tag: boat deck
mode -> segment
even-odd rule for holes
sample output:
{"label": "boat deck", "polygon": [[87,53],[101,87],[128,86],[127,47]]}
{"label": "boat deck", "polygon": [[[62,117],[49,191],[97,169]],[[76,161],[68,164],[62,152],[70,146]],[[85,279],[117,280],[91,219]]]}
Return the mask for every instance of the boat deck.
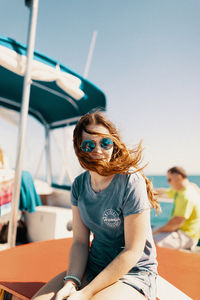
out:
{"label": "boat deck", "polygon": [[68,256],[72,241],[71,239],[59,239],[47,241],[31,243],[6,250],[0,252],[0,288],[1,288],[13,294],[22,299],[29,299],[47,282],[53,277],[59,273],[67,269],[68,261]]}
{"label": "boat deck", "polygon": [[[59,273],[67,269],[68,263],[68,256],[72,241],[69,237],[68,239],[58,239],[32,243],[1,251],[0,260],[0,288],[5,290],[24,300],[28,300],[47,282],[53,277]],[[191,253],[157,247],[159,265],[158,269],[160,276],[175,286],[192,299],[196,300],[199,299],[200,273],[200,253]],[[190,299],[186,297],[178,299]],[[162,300],[165,298],[159,297]]]}

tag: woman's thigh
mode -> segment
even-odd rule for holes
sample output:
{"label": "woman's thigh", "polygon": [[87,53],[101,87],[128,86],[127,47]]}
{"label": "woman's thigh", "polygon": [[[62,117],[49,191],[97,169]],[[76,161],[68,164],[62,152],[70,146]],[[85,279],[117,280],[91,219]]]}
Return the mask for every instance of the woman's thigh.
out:
{"label": "woman's thigh", "polygon": [[56,294],[63,286],[63,279],[66,274],[66,270],[55,277],[46,284],[33,296],[32,300],[49,300],[54,299],[54,298]]}
{"label": "woman's thigh", "polygon": [[108,287],[96,294],[90,299],[95,300],[119,300],[125,300],[123,299],[130,300],[142,300],[147,299],[146,297],[134,288],[128,285],[121,282],[118,282]]}

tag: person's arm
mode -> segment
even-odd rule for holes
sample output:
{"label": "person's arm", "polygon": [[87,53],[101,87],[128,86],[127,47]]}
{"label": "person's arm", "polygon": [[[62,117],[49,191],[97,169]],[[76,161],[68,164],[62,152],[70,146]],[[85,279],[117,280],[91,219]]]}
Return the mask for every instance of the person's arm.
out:
{"label": "person's arm", "polygon": [[73,275],[81,279],[83,276],[86,266],[88,258],[89,248],[89,240],[90,232],[89,230],[82,221],[78,207],[74,206],[72,206],[73,219],[72,223],[73,237],[73,243],[70,252],[69,259],[69,263],[67,273],[69,275]]}
{"label": "person's arm", "polygon": [[[67,275],[72,275],[77,277],[81,280],[85,271],[86,266],[88,258],[89,248],[89,239],[90,233],[89,229],[85,226],[81,218],[79,210],[77,206],[72,206],[73,219],[72,221],[73,237],[73,241],[69,256],[69,262],[68,266]],[[75,291],[73,283],[73,281],[66,281],[63,288],[57,293],[55,300],[61,300],[65,297],[70,295]]]}
{"label": "person's arm", "polygon": [[156,227],[153,231],[153,235],[155,235],[159,233],[166,232],[172,232],[178,230],[182,225],[185,221],[185,217],[179,216],[175,216],[171,218],[164,226],[157,228]]}
{"label": "person's arm", "polygon": [[157,197],[162,198],[169,198],[169,197],[167,193],[168,189],[164,188],[159,188],[155,189],[155,190],[157,194]]}
{"label": "person's arm", "polygon": [[116,282],[121,277],[125,274],[135,265],[142,255],[144,248],[147,234],[150,215],[149,208],[141,213],[134,215],[130,215],[125,217],[124,221],[125,243],[125,247],[119,255],[101,272],[84,288],[80,291],[73,295],[69,298],[70,300],[79,299],[90,299],[93,295]]}

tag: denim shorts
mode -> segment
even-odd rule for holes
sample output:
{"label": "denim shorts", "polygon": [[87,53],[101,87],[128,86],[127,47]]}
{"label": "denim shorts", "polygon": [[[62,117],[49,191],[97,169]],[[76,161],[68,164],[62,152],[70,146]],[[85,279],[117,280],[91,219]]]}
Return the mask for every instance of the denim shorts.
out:
{"label": "denim shorts", "polygon": [[[139,270],[134,270],[120,278],[119,281],[130,286],[134,288],[144,295],[147,299],[152,300],[156,300],[156,282],[157,274],[149,271],[147,270],[143,270],[137,269]],[[96,276],[87,270],[85,276],[86,274],[86,279],[87,283],[88,283]]]}
{"label": "denim shorts", "polygon": [[139,271],[134,271],[127,274],[120,278],[119,281],[130,286],[131,286],[137,290],[145,296],[146,296],[147,299],[151,300],[155,300],[156,298],[156,282],[157,274],[150,272],[146,270],[137,270]]}

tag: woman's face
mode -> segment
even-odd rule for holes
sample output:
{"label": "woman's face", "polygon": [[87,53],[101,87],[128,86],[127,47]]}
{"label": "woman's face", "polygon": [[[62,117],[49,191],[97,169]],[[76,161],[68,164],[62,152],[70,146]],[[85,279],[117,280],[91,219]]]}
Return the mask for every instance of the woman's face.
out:
{"label": "woman's face", "polygon": [[[95,142],[96,145],[92,152],[87,152],[90,156],[91,158],[96,159],[103,160],[107,162],[109,162],[111,159],[113,151],[113,146],[109,149],[105,149],[101,146],[101,142],[104,137],[100,135],[90,134],[86,133],[88,132],[83,131],[82,134],[82,143],[87,140],[91,140]],[[101,134],[110,134],[109,130],[102,125],[88,125],[87,128],[87,130],[97,132]]]}

